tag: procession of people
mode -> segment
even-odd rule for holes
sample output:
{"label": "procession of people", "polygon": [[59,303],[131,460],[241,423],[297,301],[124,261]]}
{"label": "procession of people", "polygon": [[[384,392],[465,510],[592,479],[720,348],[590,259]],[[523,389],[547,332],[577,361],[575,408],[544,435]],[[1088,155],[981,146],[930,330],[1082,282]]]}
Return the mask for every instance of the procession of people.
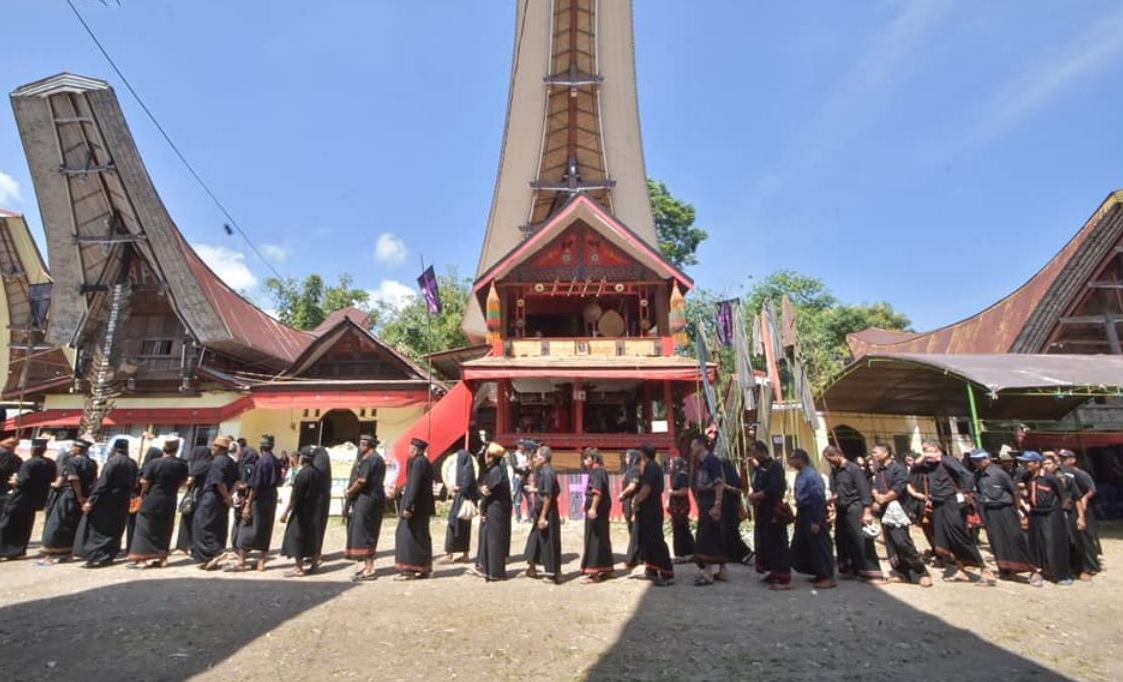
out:
{"label": "procession of people", "polygon": [[[676,564],[696,564],[692,585],[707,586],[730,580],[729,563],[750,563],[772,590],[793,590],[793,572],[806,575],[815,589],[834,588],[838,578],[934,586],[931,568],[943,569],[943,581],[992,586],[1000,580],[1018,580],[1034,586],[1091,580],[1101,569],[1101,550],[1092,507],[1096,484],[1071,451],[1022,452],[1012,473],[980,448],[957,460],[936,439],[923,440],[920,455],[896,458],[887,444],[875,443],[866,457],[852,459],[833,444],[821,451],[825,475],[816,470],[806,450],[793,449],[785,463],[796,472],[791,496],[785,466],[762,441],[750,443],[751,474],[718,455],[706,433],[690,435],[685,455],[672,454],[664,471],[656,446],[646,444],[625,454],[618,498],[629,526],[621,562],[614,552],[610,517],[614,494],[604,455],[591,447],[580,454],[586,479],[580,582],[594,585],[641,566],[643,577],[660,587],[675,583]],[[57,462],[46,457],[47,441],[34,438],[27,462],[14,454],[15,439],[0,442],[0,462],[5,474],[0,496],[0,561],[27,556],[36,512],[45,511],[37,564],[49,566],[77,559],[90,569],[107,566],[123,555],[132,569],[163,568],[174,550],[184,551],[202,570],[265,571],[277,521],[284,525],[280,554],[294,561],[286,577],[314,575],[322,564],[331,490],[330,456],[323,447],[305,446],[297,454],[294,473],[286,477],[287,459],[274,455],[275,438],[265,433],[254,449],[244,439],[216,436],[208,450],[182,454],[180,440],[169,438],[139,467],[129,455],[129,439],[116,439],[102,468],[88,456],[92,441],[78,438]],[[524,576],[558,584],[563,580],[561,490],[551,447],[523,438],[510,453],[499,443],[486,443],[477,457],[465,449],[453,454],[443,563],[467,563],[466,573],[493,582],[510,577],[512,523],[522,520],[516,497],[525,496],[529,506]],[[394,579],[428,579],[434,571],[431,519],[436,514],[434,472],[425,440],[412,439],[401,490],[388,489],[387,468],[374,436],[363,435],[344,495],[345,558],[358,563],[352,581],[376,580],[375,560],[388,500],[395,500]],[[912,527],[922,528],[931,550],[923,554],[914,542]],[[744,543],[740,522],[752,517],[752,550]],[[278,487],[291,486],[285,510],[278,510]],[[664,535],[665,513],[670,516],[673,554]],[[985,531],[991,559],[980,552],[980,531]],[[470,558],[473,525],[478,528],[476,560]],[[131,514],[136,520],[130,539],[122,543]],[[879,543],[889,570],[883,572]],[[177,514],[180,532],[173,548]]]}

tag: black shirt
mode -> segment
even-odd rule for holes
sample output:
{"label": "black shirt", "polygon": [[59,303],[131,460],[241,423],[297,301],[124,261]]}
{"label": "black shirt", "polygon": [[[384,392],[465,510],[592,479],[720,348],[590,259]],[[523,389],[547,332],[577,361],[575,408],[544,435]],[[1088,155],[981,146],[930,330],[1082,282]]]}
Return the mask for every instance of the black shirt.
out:
{"label": "black shirt", "polygon": [[928,496],[936,503],[944,503],[955,500],[956,496],[966,490],[970,490],[974,483],[971,473],[956,459],[944,454],[939,462],[927,465]]}
{"label": "black shirt", "polygon": [[1019,495],[1012,478],[999,466],[991,464],[984,469],[975,473],[975,487],[979,497],[978,502],[982,504],[984,508],[994,509],[1006,507],[1012,505]]}
{"label": "black shirt", "polygon": [[891,491],[896,493],[898,501],[903,502],[908,499],[907,487],[909,482],[909,474],[904,465],[896,460],[891,460],[888,465],[876,472],[873,478],[874,486],[879,494],[887,494]]}
{"label": "black shirt", "polygon": [[868,481],[864,472],[857,464],[851,461],[844,461],[840,467],[832,467],[830,479],[832,491],[837,498],[837,504],[841,509],[858,502],[863,507],[871,506],[873,502]]}

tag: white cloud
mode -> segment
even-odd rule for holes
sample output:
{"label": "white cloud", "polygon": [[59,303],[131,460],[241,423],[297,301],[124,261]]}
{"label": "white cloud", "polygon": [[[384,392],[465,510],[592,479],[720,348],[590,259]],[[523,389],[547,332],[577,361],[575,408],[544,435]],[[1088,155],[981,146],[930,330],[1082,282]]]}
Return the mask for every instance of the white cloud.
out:
{"label": "white cloud", "polygon": [[384,304],[396,310],[400,310],[418,295],[416,289],[404,283],[394,280],[383,280],[376,289],[368,290],[369,302],[372,306]]}
{"label": "white cloud", "polygon": [[21,195],[19,183],[10,175],[0,170],[0,207],[10,203],[22,203],[23,200]]}
{"label": "white cloud", "polygon": [[391,233],[387,232],[381,234],[378,238],[375,249],[375,259],[378,263],[390,265],[397,265],[403,263],[408,254],[408,249],[403,241]]}
{"label": "white cloud", "polygon": [[257,285],[258,279],[250,270],[246,264],[246,257],[244,253],[232,250],[224,247],[204,244],[195,244],[193,247],[202,260],[229,286],[236,291],[243,291],[251,289]]}
{"label": "white cloud", "polygon": [[1045,105],[1070,85],[1104,67],[1117,64],[1123,52],[1123,41],[1119,40],[1123,32],[1123,13],[1114,12],[1097,21],[1071,41],[1031,67],[1007,81],[996,93],[990,102],[977,134],[983,137],[999,133],[1018,119]]}
{"label": "white cloud", "polygon": [[282,263],[288,260],[289,252],[284,246],[274,244],[266,243],[261,246],[262,254],[268,259]]}

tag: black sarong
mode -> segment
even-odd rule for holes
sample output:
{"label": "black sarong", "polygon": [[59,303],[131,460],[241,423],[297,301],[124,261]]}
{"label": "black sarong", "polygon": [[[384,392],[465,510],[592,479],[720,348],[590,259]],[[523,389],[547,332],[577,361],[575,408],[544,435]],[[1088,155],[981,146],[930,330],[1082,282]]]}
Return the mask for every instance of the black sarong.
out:
{"label": "black sarong", "polygon": [[72,555],[77,529],[84,514],[69,481],[68,480],[52,505],[48,507],[47,514],[41,538],[40,551],[46,555]]}
{"label": "black sarong", "polygon": [[482,497],[480,503],[480,531],[478,551],[477,566],[488,581],[507,579],[506,563],[509,555],[511,526],[512,499],[510,482],[505,467],[502,463],[495,463],[484,472],[483,485],[487,487],[488,495]]}
{"label": "black sarong", "polygon": [[199,498],[192,520],[192,537],[191,554],[196,561],[206,562],[219,556],[225,552],[227,544],[229,527],[228,526],[229,510],[224,500],[217,490],[207,489]]}
{"label": "black sarong", "polygon": [[581,565],[581,572],[585,574],[593,574],[608,573],[614,571],[614,560],[611,543],[609,519],[606,514],[598,514],[597,519],[591,519],[586,516],[584,527],[584,544]]}
{"label": "black sarong", "polygon": [[646,487],[651,488],[648,496],[635,506],[640,552],[646,567],[646,575],[664,579],[673,579],[674,573],[669,551],[665,541],[663,530],[664,514],[662,503],[662,494],[664,487],[664,479],[661,467],[653,460],[647,459],[644,463],[640,481],[641,488]]}
{"label": "black sarong", "polygon": [[832,556],[832,545],[830,535],[825,525],[820,524],[818,532],[812,533],[811,528],[812,522],[804,513],[798,513],[796,519],[790,548],[791,568],[797,572],[813,576],[818,580],[834,577],[834,564]]}
{"label": "black sarong", "polygon": [[322,474],[314,466],[303,466],[294,480],[290,496],[291,511],[283,537],[281,555],[302,561],[316,556],[322,543],[321,520],[320,514],[322,509],[320,499],[323,495]]}
{"label": "black sarong", "polygon": [[995,558],[996,564],[1000,571],[1009,573],[1030,572],[1036,571],[1025,534],[1021,528],[1019,515],[1012,504],[999,507],[985,507],[981,510],[991,551]]}
{"label": "black sarong", "polygon": [[1047,512],[1030,511],[1029,520],[1028,542],[1031,555],[1044,574],[1056,581],[1072,579],[1066,524],[1063,510],[1058,508]]}
{"label": "black sarong", "polygon": [[395,539],[395,568],[402,572],[429,573],[432,569],[432,542],[429,524],[430,516],[416,513],[409,518],[399,518]]}
{"label": "black sarong", "polygon": [[450,507],[444,543],[444,551],[449,554],[468,552],[470,548],[472,519],[463,520],[458,518],[460,510],[465,499],[462,493],[458,492],[454,497],[453,503]]}
{"label": "black sarong", "polygon": [[840,573],[848,573],[864,579],[879,579],[883,577],[879,564],[874,541],[862,532],[862,525],[863,508],[860,502],[853,502],[837,511],[835,523],[835,535],[838,560],[838,569]]}
{"label": "black sarong", "polygon": [[914,583],[922,577],[930,575],[912,539],[909,526],[897,526],[883,525],[883,532],[890,563],[894,571],[903,578]]}
{"label": "black sarong", "polygon": [[269,550],[276,518],[277,494],[276,488],[263,488],[258,490],[251,506],[251,516],[248,523],[243,521],[237,536],[236,545],[238,549],[247,551],[254,550],[267,552]]}
{"label": "black sarong", "polygon": [[0,557],[9,559],[21,557],[26,554],[34,523],[36,513],[35,509],[25,509],[13,504],[9,501],[4,510],[3,516],[0,516]]}
{"label": "black sarong", "polygon": [[363,494],[358,496],[353,504],[347,527],[347,542],[345,550],[345,557],[352,559],[366,559],[375,555],[384,514],[385,504],[383,496],[375,497]]}
{"label": "black sarong", "polygon": [[971,534],[967,529],[965,507],[953,499],[946,502],[934,504],[932,513],[933,543],[936,553],[945,559],[967,566],[983,568],[985,565]]}
{"label": "black sarong", "polygon": [[174,457],[161,457],[145,465],[140,478],[149,484],[137,516],[136,527],[129,549],[128,558],[133,561],[162,560],[168,556],[176,512],[178,491],[188,477],[188,464]]}
{"label": "black sarong", "polygon": [[319,505],[315,511],[318,522],[318,531],[315,556],[321,556],[323,542],[326,532],[330,509],[332,488],[333,484],[330,455],[324,447],[315,447],[315,455],[311,464],[318,472],[320,489],[317,499]]}
{"label": "black sarong", "polygon": [[86,559],[88,563],[104,565],[112,561],[121,550],[121,542],[129,517],[129,506],[136,484],[138,471],[136,463],[125,455],[117,454],[110,457],[103,468],[97,484],[89,500],[92,509],[83,517],[76,532],[73,554]]}

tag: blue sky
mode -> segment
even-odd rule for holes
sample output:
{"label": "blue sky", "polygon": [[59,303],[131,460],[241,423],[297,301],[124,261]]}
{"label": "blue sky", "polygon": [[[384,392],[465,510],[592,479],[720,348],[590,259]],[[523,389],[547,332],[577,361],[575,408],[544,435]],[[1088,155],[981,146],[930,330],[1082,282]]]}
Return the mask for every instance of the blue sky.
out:
{"label": "blue sky", "polygon": [[[698,208],[698,224],[711,232],[691,273],[701,287],[734,296],[769,272],[786,267],[819,277],[845,302],[888,301],[925,330],[976,313],[1025,281],[1067,241],[1110,191],[1123,187],[1123,6],[1116,0],[987,0],[890,0],[783,2],[636,0],[635,39],[642,126],[648,172]],[[120,6],[74,1],[174,140],[277,271],[286,276],[351,274],[357,285],[389,297],[404,294],[425,262],[473,273],[487,218],[501,144],[513,38],[514,0],[453,0],[345,2],[121,0]],[[270,306],[260,284],[271,272],[240,239],[223,233],[225,218],[198,187],[115,76],[62,0],[4,0],[0,10],[0,85],[6,90],[64,70],[111,80],[157,187],[182,232],[236,286]],[[0,206],[24,212],[41,235],[34,195],[10,108],[0,112]]]}

